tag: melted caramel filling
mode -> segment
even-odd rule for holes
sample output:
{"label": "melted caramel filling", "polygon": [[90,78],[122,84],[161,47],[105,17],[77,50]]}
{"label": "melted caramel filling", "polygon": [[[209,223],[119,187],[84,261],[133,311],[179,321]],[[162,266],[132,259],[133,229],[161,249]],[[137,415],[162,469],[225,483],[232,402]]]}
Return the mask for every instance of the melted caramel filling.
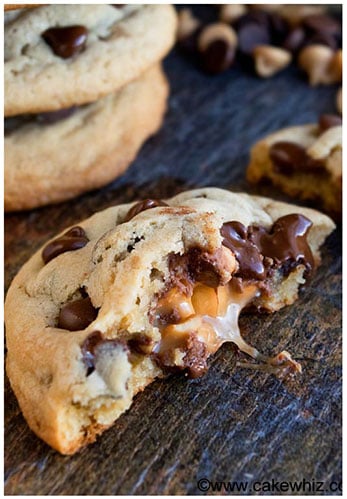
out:
{"label": "melted caramel filling", "polygon": [[255,285],[245,286],[242,292],[235,291],[232,280],[227,285],[212,288],[200,283],[196,283],[191,297],[185,295],[176,288],[172,288],[158,303],[158,312],[168,318],[177,319],[174,324],[163,324],[159,326],[161,332],[162,340],[157,348],[158,352],[180,347],[189,334],[196,331],[198,339],[206,345],[209,354],[213,353],[226,341],[234,341],[240,343],[240,334],[238,326],[238,318],[241,311],[259,292]]}
{"label": "melted caramel filling", "polygon": [[[184,294],[177,288],[173,288],[164,296],[160,299],[156,310],[161,317],[159,328],[161,333],[161,340],[152,351],[162,356],[166,354],[173,354],[173,359],[179,366],[184,354],[185,346],[190,335],[195,333],[198,340],[205,345],[208,355],[215,353],[224,342],[234,342],[240,350],[262,363],[266,364],[269,370],[275,372],[286,369],[292,372],[301,371],[300,365],[291,358],[290,354],[284,351],[273,357],[268,357],[262,354],[255,348],[250,345],[242,338],[238,323],[240,312],[255,298],[261,293],[255,284],[247,284],[241,289],[231,280],[227,285],[212,288],[200,283],[194,284],[192,295],[188,296]],[[243,364],[247,367],[258,367],[254,364]],[[175,323],[165,323],[164,316],[170,321]]]}

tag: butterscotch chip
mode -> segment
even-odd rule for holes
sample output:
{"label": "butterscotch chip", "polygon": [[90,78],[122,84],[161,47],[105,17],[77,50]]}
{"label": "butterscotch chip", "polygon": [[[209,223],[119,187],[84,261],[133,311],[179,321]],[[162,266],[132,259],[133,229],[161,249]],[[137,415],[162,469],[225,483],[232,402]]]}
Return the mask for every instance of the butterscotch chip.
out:
{"label": "butterscotch chip", "polygon": [[[244,307],[253,305],[272,312],[297,300],[299,288],[320,262],[319,248],[334,227],[331,219],[316,211],[263,198],[211,188],[184,192],[165,201],[166,205],[155,203],[141,211],[131,210],[137,203],[110,207],[82,222],[71,233],[87,239],[88,243],[60,252],[48,261],[43,259],[41,250],[34,254],[14,279],[7,294],[5,309],[7,344],[7,372],[23,413],[33,431],[61,453],[72,454],[91,441],[129,408],[136,393],[141,391],[154,379],[176,370],[192,377],[202,376],[208,367],[208,359],[225,341],[230,341],[274,372],[298,371],[298,364],[286,353],[277,351],[274,357],[267,358],[242,339],[238,326],[238,315]],[[55,238],[53,246],[70,234],[72,230],[66,230]]]}
{"label": "butterscotch chip", "polygon": [[299,54],[298,61],[299,66],[307,73],[310,85],[315,86],[321,84],[328,85],[341,82],[342,76],[342,51],[335,52],[333,49],[325,45],[317,44],[309,45],[302,49]]}
{"label": "butterscotch chip", "polygon": [[288,51],[277,47],[266,45],[259,45],[253,50],[253,54],[255,62],[255,68],[258,75],[265,78],[270,77],[282,70],[289,65],[292,59],[292,54]]}
{"label": "butterscotch chip", "polygon": [[341,217],[342,201],[342,133],[341,120],[336,116],[321,116],[320,125],[305,125],[284,129],[272,134],[256,143],[251,150],[251,156],[247,171],[247,179],[252,183],[257,183],[264,179],[268,179],[287,194],[297,199],[312,200],[325,211],[337,218]]}

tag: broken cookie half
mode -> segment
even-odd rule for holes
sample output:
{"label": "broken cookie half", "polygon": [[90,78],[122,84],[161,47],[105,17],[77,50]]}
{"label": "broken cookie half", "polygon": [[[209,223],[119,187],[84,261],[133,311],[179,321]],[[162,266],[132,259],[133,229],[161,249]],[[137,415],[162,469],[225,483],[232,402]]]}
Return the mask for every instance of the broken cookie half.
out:
{"label": "broken cookie half", "polygon": [[154,378],[180,371],[192,377],[200,376],[207,370],[207,360],[224,342],[233,341],[241,350],[272,370],[297,371],[300,367],[287,352],[279,352],[273,357],[265,357],[242,339],[238,326],[238,315],[245,307],[272,312],[294,302],[301,286],[305,283],[320,261],[319,248],[335,225],[328,217],[316,211],[245,194],[237,194],[219,189],[207,188],[183,193],[166,201],[148,199],[139,203],[115,206],[98,213],[52,240],[26,263],[14,280],[8,292],[5,308],[8,353],[7,370],[13,388],[25,417],[34,432],[61,453],[72,454],[113,423],[131,404],[134,395],[145,388]]}
{"label": "broken cookie half", "polygon": [[310,200],[337,220],[341,220],[342,202],[342,122],[341,117],[334,115],[321,115],[318,124],[301,125],[280,130],[266,137],[258,142],[252,147],[250,162],[247,172],[247,179],[252,183],[257,183],[263,180],[268,180],[288,195],[304,200]]}

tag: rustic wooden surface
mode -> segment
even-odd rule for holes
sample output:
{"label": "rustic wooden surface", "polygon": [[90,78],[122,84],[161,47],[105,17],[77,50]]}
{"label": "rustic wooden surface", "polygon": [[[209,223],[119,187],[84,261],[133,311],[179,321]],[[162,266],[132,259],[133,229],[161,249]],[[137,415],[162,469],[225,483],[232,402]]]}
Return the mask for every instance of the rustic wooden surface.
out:
{"label": "rustic wooden surface", "polygon": [[[303,373],[294,380],[281,381],[274,376],[235,367],[237,355],[232,345],[226,345],[211,359],[209,372],[201,379],[190,382],[178,376],[154,383],[135,399],[132,408],[92,445],[73,457],[60,456],[37,438],[27,427],[7,379],[5,385],[5,494],[13,495],[204,494],[197,488],[197,480],[204,478],[214,481],[294,481],[307,480],[324,481],[327,488],[330,481],[341,482],[341,227],[337,228],[323,249],[323,263],[298,302],[272,316],[245,315],[241,321],[244,336],[262,351],[275,353],[285,348],[302,361]],[[237,69],[216,77],[205,76],[175,52],[164,63],[173,90],[165,123],[160,133],[145,145],[134,164],[122,178],[102,190],[88,194],[68,203],[24,213],[7,215],[5,219],[5,289],[21,266],[47,239],[66,226],[75,223],[102,208],[139,198],[169,196],[188,188],[211,185],[254,192],[244,180],[250,145],[260,137],[281,127],[314,121],[321,112],[334,112],[336,87],[309,88],[296,69],[292,68],[270,80],[260,80]],[[258,191],[280,199],[285,198],[268,186]]]}

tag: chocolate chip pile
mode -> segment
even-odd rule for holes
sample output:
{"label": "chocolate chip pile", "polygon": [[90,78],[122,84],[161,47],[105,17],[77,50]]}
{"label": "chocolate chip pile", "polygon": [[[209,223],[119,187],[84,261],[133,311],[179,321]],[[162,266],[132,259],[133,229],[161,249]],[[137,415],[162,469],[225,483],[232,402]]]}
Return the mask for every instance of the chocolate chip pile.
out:
{"label": "chocolate chip pile", "polygon": [[211,74],[223,72],[238,63],[247,70],[252,70],[259,76],[265,78],[271,77],[288,66],[291,62],[295,62],[307,75],[310,85],[341,83],[342,79],[342,22],[326,13],[323,6],[311,5],[285,5],[275,4],[263,5],[226,4],[219,6],[219,21],[207,24],[196,18],[190,9],[182,9],[179,13],[180,22],[177,37],[179,49],[196,61],[202,69]]}

